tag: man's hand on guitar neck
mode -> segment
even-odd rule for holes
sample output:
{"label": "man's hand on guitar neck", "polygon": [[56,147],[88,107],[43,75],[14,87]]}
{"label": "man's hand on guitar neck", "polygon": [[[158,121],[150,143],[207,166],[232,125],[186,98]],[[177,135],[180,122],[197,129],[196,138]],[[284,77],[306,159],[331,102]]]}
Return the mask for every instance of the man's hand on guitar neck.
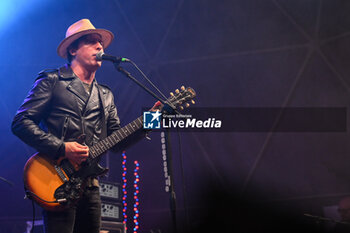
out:
{"label": "man's hand on guitar neck", "polygon": [[[88,146],[85,146],[80,144],[76,142],[65,142],[65,158],[69,159],[73,164],[75,164],[79,165],[87,159],[89,154],[89,150]],[[154,111],[161,110],[163,106],[161,102],[159,101],[154,104],[154,106],[148,111]]]}
{"label": "man's hand on guitar neck", "polygon": [[88,146],[84,146],[76,142],[65,142],[65,157],[69,159],[72,162],[78,164],[80,164],[85,161],[88,157],[89,150]]}

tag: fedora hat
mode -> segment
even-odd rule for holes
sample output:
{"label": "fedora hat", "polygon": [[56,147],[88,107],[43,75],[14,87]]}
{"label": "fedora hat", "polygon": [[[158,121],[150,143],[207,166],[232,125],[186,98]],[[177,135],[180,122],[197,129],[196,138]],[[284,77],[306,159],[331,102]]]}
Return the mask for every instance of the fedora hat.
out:
{"label": "fedora hat", "polygon": [[76,40],[85,35],[95,33],[100,35],[102,40],[104,49],[108,47],[112,41],[114,37],[114,35],[111,31],[104,29],[96,29],[92,24],[89,19],[81,19],[70,26],[67,30],[65,39],[61,41],[61,42],[57,48],[57,52],[59,56],[63,58],[67,58],[67,48]]}

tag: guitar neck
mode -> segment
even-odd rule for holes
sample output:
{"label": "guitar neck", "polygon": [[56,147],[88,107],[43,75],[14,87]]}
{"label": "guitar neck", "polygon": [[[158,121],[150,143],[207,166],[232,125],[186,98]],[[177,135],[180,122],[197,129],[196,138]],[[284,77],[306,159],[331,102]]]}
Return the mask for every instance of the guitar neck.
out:
{"label": "guitar neck", "polygon": [[143,126],[143,116],[140,116],[135,120],[118,130],[114,132],[109,136],[89,148],[89,152],[90,158],[94,159],[96,158],[105,152],[110,149],[121,141],[135,132]]}
{"label": "guitar neck", "polygon": [[[122,128],[112,133],[111,135],[100,141],[96,144],[89,148],[89,155],[92,160],[96,158],[105,152],[110,149],[124,139],[138,130],[143,126],[143,115]],[[182,86],[180,92],[177,88],[175,91],[175,94],[171,93],[171,96],[165,101],[172,106],[176,106],[180,105],[188,100],[192,100],[196,95],[196,92],[190,87],[186,88]]]}

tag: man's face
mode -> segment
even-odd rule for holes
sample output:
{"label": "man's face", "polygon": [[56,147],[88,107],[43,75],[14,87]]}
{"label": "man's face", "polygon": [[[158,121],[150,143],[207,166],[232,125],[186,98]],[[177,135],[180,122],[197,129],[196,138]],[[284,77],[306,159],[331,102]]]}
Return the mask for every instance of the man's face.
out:
{"label": "man's face", "polygon": [[100,35],[96,34],[88,34],[82,38],[78,45],[78,48],[75,50],[71,50],[71,54],[76,57],[74,58],[75,62],[77,62],[81,65],[88,69],[97,69],[101,66],[102,62],[96,60],[96,55],[99,51],[103,51],[103,47]]}

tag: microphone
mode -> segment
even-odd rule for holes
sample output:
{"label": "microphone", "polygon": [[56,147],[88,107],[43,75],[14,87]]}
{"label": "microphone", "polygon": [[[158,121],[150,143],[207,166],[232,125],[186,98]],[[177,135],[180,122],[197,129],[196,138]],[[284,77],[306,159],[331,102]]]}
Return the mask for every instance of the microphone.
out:
{"label": "microphone", "polygon": [[127,58],[119,57],[117,57],[103,53],[102,51],[101,51],[96,54],[96,60],[99,61],[105,60],[112,61],[114,63],[126,62],[130,62],[131,61]]}

